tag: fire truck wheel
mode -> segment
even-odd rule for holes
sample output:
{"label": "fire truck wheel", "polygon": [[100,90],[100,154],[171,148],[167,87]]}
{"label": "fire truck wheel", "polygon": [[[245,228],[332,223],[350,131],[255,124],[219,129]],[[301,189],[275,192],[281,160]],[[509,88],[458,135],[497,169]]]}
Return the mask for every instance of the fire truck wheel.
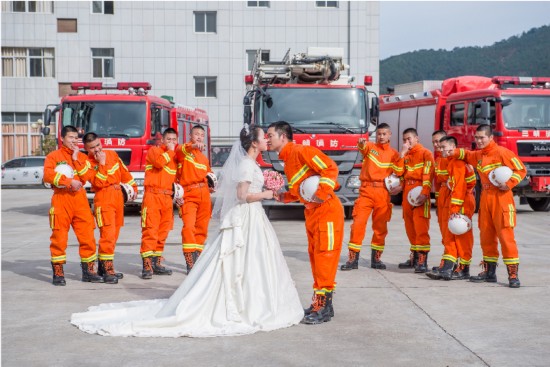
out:
{"label": "fire truck wheel", "polygon": [[546,212],[550,211],[550,198],[533,198],[527,197],[527,201],[530,207],[535,211],[542,212]]}

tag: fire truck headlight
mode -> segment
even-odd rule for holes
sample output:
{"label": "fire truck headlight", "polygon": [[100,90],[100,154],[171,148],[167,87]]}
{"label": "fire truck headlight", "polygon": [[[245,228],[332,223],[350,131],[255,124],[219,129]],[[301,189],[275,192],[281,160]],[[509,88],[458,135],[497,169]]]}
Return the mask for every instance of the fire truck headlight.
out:
{"label": "fire truck headlight", "polygon": [[351,176],[347,179],[346,186],[347,188],[351,188],[353,189],[360,188],[361,184],[361,182],[359,178],[359,176],[353,175],[355,176]]}

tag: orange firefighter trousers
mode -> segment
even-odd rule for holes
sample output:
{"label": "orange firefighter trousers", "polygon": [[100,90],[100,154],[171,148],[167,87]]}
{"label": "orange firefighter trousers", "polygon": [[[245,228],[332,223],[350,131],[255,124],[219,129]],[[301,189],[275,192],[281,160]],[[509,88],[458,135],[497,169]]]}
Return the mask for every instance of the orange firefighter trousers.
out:
{"label": "orange firefighter trousers", "polygon": [[94,213],[97,225],[100,231],[99,248],[99,260],[113,260],[114,256],[116,243],[119,237],[120,229],[124,224],[124,200],[120,185],[112,185],[102,189],[95,194],[94,201]]}
{"label": "orange firefighter trousers", "polygon": [[88,202],[85,191],[82,189],[74,193],[67,190],[56,190],[52,197],[49,215],[50,226],[52,233],[50,240],[51,262],[54,263],[66,264],[66,250],[68,243],[68,235],[71,225],[79,243],[79,253],[82,262],[90,262],[96,260],[96,243],[94,235],[95,223]]}
{"label": "orange firefighter trousers", "polygon": [[505,264],[515,264],[519,263],[519,256],[514,234],[514,228],[516,224],[516,211],[512,193],[510,190],[506,191],[487,185],[483,185],[480,201],[479,216],[480,239],[484,261],[494,262],[498,261],[499,254],[497,238],[501,245],[503,260]]}
{"label": "orange firefighter trousers", "polygon": [[171,196],[166,194],[150,192],[146,192],[143,199],[142,206],[141,219],[142,235],[140,252],[142,257],[161,256],[164,249],[165,243],[169,232],[173,227],[173,202]]}
{"label": "orange firefighter trousers", "polygon": [[[455,260],[460,257],[460,263],[467,265],[469,265],[471,261],[474,241],[473,230],[471,230],[461,235],[455,235],[450,232],[448,228],[448,223],[450,216],[450,212],[449,208],[450,202],[450,192],[447,190],[443,204],[444,209],[441,213],[441,232],[443,237],[444,249],[444,253],[443,257],[445,258],[445,255],[449,255]],[[472,219],[475,209],[475,198],[471,190],[465,195],[462,214]]]}
{"label": "orange firefighter trousers", "polygon": [[211,216],[211,212],[212,208],[210,194],[208,186],[205,183],[204,186],[185,189],[183,206],[179,209],[180,215],[183,221],[183,226],[181,231],[182,239],[182,246],[183,252],[192,252],[197,250],[202,252],[208,233],[208,226]]}
{"label": "orange firefighter trousers", "polygon": [[371,248],[377,250],[383,251],[385,243],[385,239],[388,232],[387,228],[387,224],[391,218],[392,212],[392,206],[389,193],[385,187],[381,186],[367,186],[361,187],[359,196],[355,202],[353,212],[353,222],[351,226],[351,233],[348,248],[353,251],[360,251],[365,234],[369,216],[372,214],[372,223],[373,235],[371,241]]}
{"label": "orange firefighter trousers", "polygon": [[407,199],[409,191],[416,187],[413,185],[406,185],[403,194],[403,217],[405,224],[406,233],[410,243],[410,247],[411,251],[417,251],[430,252],[430,237],[429,233],[430,215],[430,209],[431,203],[429,197],[422,205],[415,207],[412,206]]}
{"label": "orange firefighter trousers", "polygon": [[343,207],[339,199],[334,195],[318,206],[309,208],[306,204],[305,215],[305,219],[306,231],[308,239],[308,250],[311,268],[314,281],[313,286],[314,290],[325,291],[332,291],[335,287],[335,278],[342,246],[344,226],[344,212]]}

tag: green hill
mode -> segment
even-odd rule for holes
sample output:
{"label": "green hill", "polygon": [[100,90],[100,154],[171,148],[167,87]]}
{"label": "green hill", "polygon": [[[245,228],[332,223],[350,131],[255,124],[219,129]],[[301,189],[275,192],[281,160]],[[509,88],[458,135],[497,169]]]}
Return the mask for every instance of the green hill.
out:
{"label": "green hill", "polygon": [[543,76],[550,77],[550,26],[544,26],[539,28],[534,28],[517,36],[513,36],[487,47],[468,47],[456,48],[451,51],[441,50],[421,50],[390,57],[380,61],[380,93],[384,94],[389,86],[423,80],[439,80],[462,75],[477,75],[490,77],[498,75],[515,76]]}

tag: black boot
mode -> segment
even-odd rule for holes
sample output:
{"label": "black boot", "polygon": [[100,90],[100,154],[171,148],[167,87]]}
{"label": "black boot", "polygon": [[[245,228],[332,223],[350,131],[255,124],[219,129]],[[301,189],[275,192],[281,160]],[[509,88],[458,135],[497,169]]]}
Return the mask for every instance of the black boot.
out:
{"label": "black boot", "polygon": [[426,274],[429,278],[436,280],[442,279],[446,280],[450,280],[451,278],[455,263],[450,260],[443,260],[443,265],[441,268],[437,268]]}
{"label": "black boot", "polygon": [[418,251],[418,258],[416,266],[414,268],[414,272],[417,273],[425,273],[429,270],[427,268],[428,252],[422,251]]}
{"label": "black boot", "polygon": [[417,263],[418,259],[418,252],[416,251],[411,251],[409,259],[402,263],[399,263],[398,268],[402,269],[406,269],[415,267]]}
{"label": "black boot", "polygon": [[[329,310],[331,318],[332,317],[334,317],[334,311],[332,303],[333,292],[328,292],[326,293],[327,297],[327,301],[330,306],[330,310]],[[313,310],[313,302],[311,306],[306,309],[304,309],[304,316],[310,315]],[[315,291],[314,294],[312,298],[312,302],[316,301],[315,300]]]}
{"label": "black boot", "polygon": [[314,302],[312,306],[312,312],[306,316],[302,319],[301,323],[306,324],[320,324],[331,320],[331,306],[328,302],[332,303],[332,297],[331,292],[327,292],[324,294],[316,294]]}
{"label": "black boot", "polygon": [[90,261],[92,262],[81,262],[82,274],[82,281],[85,282],[99,283],[103,283],[104,281],[103,277],[99,276],[95,271],[94,267],[95,263],[95,261]]}
{"label": "black boot", "polygon": [[509,277],[508,276],[509,283],[509,287],[512,288],[519,288],[520,286],[520,281],[518,277],[519,264],[507,264],[507,269]]}
{"label": "black boot", "polygon": [[117,284],[118,282],[118,278],[115,273],[112,260],[99,260],[98,263],[98,269],[97,273],[98,275],[103,277],[104,282],[108,284]]}
{"label": "black boot", "polygon": [[161,261],[163,260],[163,257],[159,256],[153,256],[151,257],[153,273],[157,275],[170,275],[172,274],[172,270],[168,269],[162,265]]}
{"label": "black boot", "polygon": [[481,264],[484,270],[476,276],[471,276],[469,280],[472,282],[480,283],[481,282],[497,282],[496,271],[497,263],[495,262],[490,262],[482,261]]}
{"label": "black boot", "polygon": [[432,271],[436,271],[437,269],[437,271],[443,267],[444,262],[443,258],[440,262],[439,266],[436,266],[432,267]]}
{"label": "black boot", "polygon": [[378,269],[386,269],[386,265],[381,261],[381,256],[383,251],[379,250],[371,249],[371,268]]}
{"label": "black boot", "polygon": [[186,264],[187,270],[187,274],[189,274],[193,267],[195,263],[196,255],[193,253],[195,252],[184,252],[184,256]]}
{"label": "black boot", "polygon": [[452,280],[456,280],[469,279],[470,277],[469,269],[469,265],[460,264],[453,272],[452,276],[451,277]]}
{"label": "black boot", "polygon": [[[98,272],[97,270],[98,275],[103,276],[105,275],[104,270],[101,263],[101,260],[99,260],[98,265]],[[110,261],[112,262],[114,275],[115,275],[117,279],[121,279],[124,277],[123,273],[119,272],[116,272],[116,270],[114,270],[114,263],[111,259]]]}
{"label": "black boot", "polygon": [[53,272],[53,277],[52,284],[56,286],[65,286],[66,282],[64,276],[63,264],[59,263],[51,263]]}
{"label": "black boot", "polygon": [[348,261],[340,267],[341,270],[348,271],[354,269],[358,269],[358,262],[360,254],[360,252],[359,251],[355,252],[357,251],[348,250],[349,252],[348,257]]}
{"label": "black boot", "polygon": [[153,273],[152,262],[152,258],[150,257],[144,257],[143,259],[142,257],[143,263],[142,276],[142,279],[152,279]]}

